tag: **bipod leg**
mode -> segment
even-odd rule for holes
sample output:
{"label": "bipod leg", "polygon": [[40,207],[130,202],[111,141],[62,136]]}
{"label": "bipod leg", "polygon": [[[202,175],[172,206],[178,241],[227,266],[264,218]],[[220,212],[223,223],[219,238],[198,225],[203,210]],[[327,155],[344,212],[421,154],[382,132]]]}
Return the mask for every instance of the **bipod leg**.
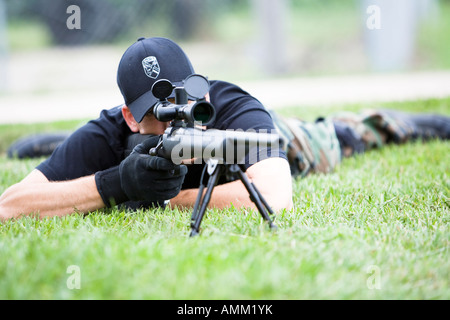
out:
{"label": "bipod leg", "polygon": [[205,186],[204,181],[203,183],[205,173],[207,172],[207,166],[205,166],[202,173],[200,183],[199,190],[197,196],[196,201],[194,205],[192,214],[191,219],[191,223],[195,221],[197,219],[199,210],[198,209],[201,203],[202,199],[203,193]]}
{"label": "bipod leg", "polygon": [[219,179],[222,169],[220,165],[217,165],[214,171],[210,176],[207,183],[206,190],[205,194],[203,196],[203,191],[205,187],[203,183],[201,184],[194,208],[191,220],[191,230],[190,237],[197,236],[200,230],[200,225],[208,205],[210,201],[213,190],[217,183]]}
{"label": "bipod leg", "polygon": [[250,199],[254,202],[258,209],[262,217],[269,223],[269,227],[276,230],[277,226],[273,222],[270,217],[268,213],[273,214],[273,212],[268,204],[254,184],[250,181],[245,173],[239,165],[233,164],[230,170],[233,172],[238,174],[240,179],[243,183],[250,195]]}

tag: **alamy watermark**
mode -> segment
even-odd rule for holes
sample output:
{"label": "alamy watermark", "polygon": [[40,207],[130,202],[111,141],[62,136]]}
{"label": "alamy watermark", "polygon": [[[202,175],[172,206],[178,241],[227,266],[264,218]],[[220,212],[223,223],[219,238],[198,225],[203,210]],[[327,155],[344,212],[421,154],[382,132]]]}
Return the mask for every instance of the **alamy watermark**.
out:
{"label": "alamy watermark", "polygon": [[77,289],[77,290],[81,289],[81,270],[79,266],[75,265],[71,265],[67,267],[66,272],[66,273],[70,275],[67,279],[66,284],[68,289],[72,290]]}
{"label": "alamy watermark", "polygon": [[81,10],[79,6],[75,5],[71,5],[67,7],[66,12],[66,13],[71,15],[66,19],[66,25],[69,30],[75,30],[73,29],[80,30],[81,28]]}
{"label": "alamy watermark", "polygon": [[366,281],[367,288],[371,290],[380,290],[381,288],[381,269],[376,265],[369,265],[366,271],[369,276]]}
{"label": "alamy watermark", "polygon": [[381,10],[379,6],[377,5],[371,5],[367,7],[366,12],[369,16],[366,21],[366,27],[370,30],[377,30],[381,29]]}

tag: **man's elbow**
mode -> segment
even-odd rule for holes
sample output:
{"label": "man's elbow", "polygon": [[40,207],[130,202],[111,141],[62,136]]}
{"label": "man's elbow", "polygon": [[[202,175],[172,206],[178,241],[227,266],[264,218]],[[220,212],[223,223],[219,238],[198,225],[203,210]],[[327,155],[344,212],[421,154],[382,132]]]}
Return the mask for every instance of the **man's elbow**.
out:
{"label": "man's elbow", "polygon": [[292,177],[291,177],[289,164],[285,159],[279,158],[271,158],[262,161],[249,168],[248,173],[249,176],[253,181],[266,201],[272,209],[274,211],[280,211],[284,209],[291,210],[293,206]]}
{"label": "man's elbow", "polygon": [[263,195],[271,208],[274,212],[278,212],[284,210],[292,210],[293,206],[292,193],[287,190],[286,189],[284,193],[273,192],[267,193],[265,196],[263,193]]}
{"label": "man's elbow", "polygon": [[289,211],[293,209],[293,203],[292,196],[287,199],[285,199],[284,203],[280,205],[280,206],[277,210],[279,211],[285,209]]}
{"label": "man's elbow", "polygon": [[7,219],[5,215],[4,217],[4,213],[5,209],[3,205],[2,205],[0,201],[0,223],[5,221]]}
{"label": "man's elbow", "polygon": [[13,214],[10,205],[8,205],[8,198],[6,194],[4,194],[0,196],[0,222],[3,222],[13,217]]}
{"label": "man's elbow", "polygon": [[6,190],[0,197],[0,221],[2,222],[8,220],[12,218],[16,218],[26,213],[23,206],[24,201],[17,197],[20,190],[20,183],[13,185]]}

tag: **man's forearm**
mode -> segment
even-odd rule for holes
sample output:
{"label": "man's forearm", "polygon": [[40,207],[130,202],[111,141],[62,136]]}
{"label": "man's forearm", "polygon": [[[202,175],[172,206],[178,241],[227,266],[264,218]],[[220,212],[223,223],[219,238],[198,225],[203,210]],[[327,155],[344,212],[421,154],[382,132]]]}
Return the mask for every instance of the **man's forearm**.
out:
{"label": "man's forearm", "polygon": [[0,198],[0,219],[6,219],[16,217],[22,214],[27,215],[34,213],[41,217],[50,216],[63,216],[75,212],[86,213],[101,208],[105,206],[97,190],[95,182],[94,176],[89,176],[74,180],[61,182],[48,182],[43,181],[33,182],[29,182],[26,180],[12,186],[4,192]]}
{"label": "man's forearm", "polygon": [[[237,208],[244,207],[255,208],[255,204],[251,201],[248,193],[241,181],[234,181],[226,184],[215,186],[211,199],[208,206],[221,209],[229,207],[232,205]],[[189,189],[183,190],[174,198],[170,200],[170,205],[185,208],[192,208],[196,200],[199,191],[198,187],[197,189]]]}

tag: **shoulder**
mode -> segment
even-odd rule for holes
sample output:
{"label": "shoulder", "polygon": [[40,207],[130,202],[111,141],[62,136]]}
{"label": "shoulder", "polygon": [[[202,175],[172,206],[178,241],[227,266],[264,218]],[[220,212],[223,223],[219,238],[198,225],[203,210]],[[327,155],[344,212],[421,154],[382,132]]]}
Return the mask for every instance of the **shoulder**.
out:
{"label": "shoulder", "polygon": [[125,121],[122,114],[122,105],[109,109],[103,110],[98,118],[94,120],[89,121],[86,125],[81,128],[79,134],[84,135],[90,136],[94,135],[107,141],[108,145],[113,149],[118,148],[122,148],[126,137],[132,133]]}
{"label": "shoulder", "polygon": [[211,85],[210,90],[211,100],[218,100],[218,102],[224,100],[243,99],[241,98],[252,100],[256,102],[261,103],[257,99],[242,88],[235,84],[228,82],[220,80],[210,80]]}
{"label": "shoulder", "polygon": [[90,121],[75,131],[61,144],[57,147],[50,157],[37,167],[49,180],[59,181],[72,179],[91,174],[118,164],[122,160],[124,152],[124,143],[125,139],[130,132],[122,116],[120,107],[116,107],[111,109],[102,111],[99,118]]}
{"label": "shoulder", "polygon": [[216,122],[214,128],[225,130],[226,129],[240,129],[244,130],[253,129],[273,129],[273,123],[270,114],[259,100],[237,85],[223,81],[216,80],[211,82],[210,94],[211,102],[216,107]]}
{"label": "shoulder", "polygon": [[124,119],[122,113],[122,106],[118,106],[111,109],[103,110],[98,118],[90,121],[72,134],[71,138],[74,140],[78,140],[83,143],[85,143],[89,146],[94,147],[98,147],[102,144],[104,148],[108,147],[115,153],[119,154],[123,151],[125,138],[132,133],[131,132]]}
{"label": "shoulder", "polygon": [[122,115],[122,105],[112,108],[101,111],[100,115],[97,119],[89,121],[87,125],[91,124],[95,126],[104,130],[114,129],[115,130],[119,130],[123,129],[126,123]]}

